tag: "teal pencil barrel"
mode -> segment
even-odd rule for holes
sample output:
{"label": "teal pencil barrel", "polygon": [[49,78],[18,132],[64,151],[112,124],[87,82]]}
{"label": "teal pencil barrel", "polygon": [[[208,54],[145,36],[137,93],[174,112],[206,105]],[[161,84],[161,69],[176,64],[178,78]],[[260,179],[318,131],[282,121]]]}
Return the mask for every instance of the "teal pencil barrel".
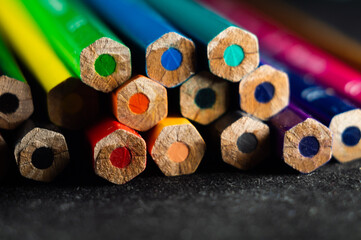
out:
{"label": "teal pencil barrel", "polygon": [[210,71],[215,75],[233,82],[238,82],[246,75],[254,70],[259,65],[259,54],[258,41],[256,36],[249,32],[236,26],[224,18],[209,10],[197,3],[191,0],[179,0],[175,1],[159,0],[142,0],[148,3],[163,15],[173,24],[187,34],[207,46],[207,55]]}
{"label": "teal pencil barrel", "polygon": [[185,37],[176,29],[163,17],[148,5],[141,0],[84,0],[88,3],[121,34],[124,35],[133,42],[145,53],[146,63],[146,72],[149,77],[167,87],[174,87],[179,85],[195,73],[195,47],[193,41]]}
{"label": "teal pencil barrel", "polygon": [[30,88],[25,79],[12,54],[3,40],[0,35],[0,128],[5,129],[13,129],[30,117],[33,112],[33,103],[32,96]]}

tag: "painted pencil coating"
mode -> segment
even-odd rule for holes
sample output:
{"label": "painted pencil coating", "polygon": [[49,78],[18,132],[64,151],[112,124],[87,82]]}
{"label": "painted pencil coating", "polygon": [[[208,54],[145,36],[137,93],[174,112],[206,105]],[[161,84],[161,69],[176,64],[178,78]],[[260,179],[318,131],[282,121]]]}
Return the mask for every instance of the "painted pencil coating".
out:
{"label": "painted pencil coating", "polygon": [[115,131],[119,129],[122,129],[134,134],[139,137],[141,136],[134,130],[130,128],[125,125],[118,122],[110,118],[107,118],[94,125],[86,131],[86,134],[90,142],[92,147],[94,148],[97,143],[103,138]]}
{"label": "painted pencil coating", "polygon": [[143,172],[146,166],[146,144],[142,137],[134,130],[110,118],[106,117],[105,118],[94,124],[87,129],[85,133],[91,146],[93,155],[93,161],[92,161],[95,173],[101,177],[115,184],[123,184],[131,180],[142,172]]}
{"label": "painted pencil coating", "polygon": [[152,152],[152,149],[157,138],[160,133],[164,127],[171,125],[179,125],[190,124],[190,123],[186,118],[172,117],[167,117],[161,121],[151,130],[152,132],[149,136],[147,140],[148,150],[150,152]]}
{"label": "painted pencil coating", "polygon": [[26,81],[17,64],[13,56],[8,49],[2,37],[0,37],[0,75],[5,75],[7,76],[23,82],[27,82]]}
{"label": "painted pencil coating", "polygon": [[127,36],[130,40],[137,44],[140,49],[145,52],[146,66],[146,72],[149,77],[167,87],[174,87],[181,84],[195,72],[195,47],[192,41],[181,34],[172,26],[159,14],[149,6],[142,1],[138,0],[125,0],[121,1],[111,0],[87,0],[93,6],[96,11],[100,12],[103,17],[108,20],[110,24],[122,34]]}
{"label": "painted pencil coating", "polygon": [[284,162],[296,170],[303,173],[309,173],[320,167],[331,159],[332,153],[332,133],[328,128],[311,117],[293,104],[291,104],[281,112],[270,119],[269,122],[271,130],[276,138],[276,148],[279,155],[283,158]]}
{"label": "painted pencil coating", "polygon": [[140,0],[126,0],[122,1],[112,0],[84,0],[92,6],[98,11],[114,25],[123,32],[126,32],[129,37],[140,46],[145,49],[153,42],[166,33],[171,32],[177,32],[177,30],[173,27],[162,17],[156,12],[151,9]]}
{"label": "painted pencil coating", "polygon": [[7,129],[12,129],[16,128],[19,124],[26,120],[33,112],[34,108],[32,98],[31,90],[24,77],[21,71],[8,47],[0,36],[0,128]]}
{"label": "painted pencil coating", "polygon": [[86,124],[94,119],[98,109],[98,96],[96,91],[85,85],[69,71],[57,55],[39,28],[19,0],[4,0],[0,9],[0,28],[9,41],[10,44],[35,76],[37,81],[43,88],[47,94],[47,100],[48,114],[51,121],[56,125],[71,129],[76,129],[83,128]]}
{"label": "painted pencil coating", "polygon": [[194,1],[188,0],[169,1],[165,0],[143,0],[148,3],[183,31],[199,41],[201,43],[207,46],[207,55],[210,71],[215,75],[233,82],[238,82],[246,75],[257,67],[259,63],[258,46],[258,41],[256,36],[249,32],[236,26],[224,18],[200,5]]}
{"label": "painted pencil coating", "polygon": [[283,62],[294,69],[304,73],[312,75],[320,84],[331,87],[341,95],[353,101],[358,104],[361,104],[361,74],[355,70],[341,62],[337,59],[305,41],[287,32],[279,25],[267,19],[250,7],[242,3],[230,0],[223,1],[211,0],[199,0],[202,2],[215,9],[219,12],[236,23],[251,31],[258,36],[261,48],[271,56]]}
{"label": "painted pencil coating", "polygon": [[[251,4],[256,4],[257,8],[279,22],[293,32],[297,33],[298,36],[301,36],[317,46],[332,54],[355,67],[359,72],[361,69],[361,58],[359,57],[361,54],[361,44],[356,38],[351,35],[346,34],[343,30],[338,28],[327,22],[322,20],[317,16],[306,13],[305,9],[302,10],[284,1],[276,1],[272,4],[268,4],[267,0],[261,0],[259,1],[252,1]],[[339,17],[338,15],[333,17]]]}
{"label": "painted pencil coating", "polygon": [[0,28],[9,40],[14,48],[30,68],[33,72],[45,90],[48,92],[66,79],[73,77],[72,75],[58,57],[30,16],[18,0],[2,0],[0,11]]}
{"label": "painted pencil coating", "polygon": [[40,27],[57,53],[75,75],[79,77],[88,85],[96,89],[104,92],[108,92],[112,90],[130,77],[130,53],[128,48],[102,23],[77,1],[59,0],[54,1],[40,0],[29,1],[25,0],[21,0],[24,5]]}
{"label": "painted pencil coating", "polygon": [[263,56],[261,62],[271,64],[279,68],[288,73],[290,82],[291,96],[291,101],[308,113],[324,124],[329,127],[333,134],[333,155],[339,162],[347,162],[361,158],[361,145],[360,141],[361,137],[361,110],[357,108],[347,101],[335,95],[333,89],[327,89],[315,84],[309,77],[301,75],[289,70],[284,66],[275,61]]}
{"label": "painted pencil coating", "polygon": [[310,77],[299,74],[294,71],[290,71],[287,67],[265,56],[261,56],[261,64],[269,64],[278,68],[286,72],[289,77],[290,86],[291,94],[291,101],[303,109],[324,124],[328,126],[334,116],[357,108],[353,104],[335,95],[333,90],[331,89],[324,88],[314,83],[314,80]]}
{"label": "painted pencil coating", "polygon": [[198,167],[202,159],[205,152],[205,142],[197,130],[189,121],[184,118],[176,117],[167,117],[161,121],[147,133],[147,143],[148,151],[162,172],[167,176],[176,176],[194,173]]}
{"label": "painted pencil coating", "polygon": [[[184,29],[190,34],[205,44],[207,44],[222,31],[231,26],[236,26],[225,19],[202,7],[194,1],[184,0],[171,1],[163,0],[144,0],[151,4],[155,9],[160,10],[161,13],[173,22],[182,29]],[[180,21],[176,21],[177,18]]]}

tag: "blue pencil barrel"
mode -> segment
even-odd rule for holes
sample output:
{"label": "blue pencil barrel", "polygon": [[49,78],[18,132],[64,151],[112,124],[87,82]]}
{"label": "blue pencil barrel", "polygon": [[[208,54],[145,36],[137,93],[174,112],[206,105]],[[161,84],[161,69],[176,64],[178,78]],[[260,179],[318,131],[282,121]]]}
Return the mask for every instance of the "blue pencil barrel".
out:
{"label": "blue pencil barrel", "polygon": [[334,95],[333,90],[322,87],[313,83],[312,79],[306,76],[300,75],[291,70],[275,61],[268,58],[262,55],[261,60],[261,64],[268,64],[273,66],[287,73],[289,77],[290,89],[291,93],[290,96],[291,102],[302,108],[305,111],[324,124],[328,126],[334,116],[357,108],[352,104]]}
{"label": "blue pencil barrel", "polygon": [[167,32],[177,32],[173,27],[164,20],[161,16],[139,0],[84,0],[87,2],[106,19],[119,31],[128,37],[145,50],[148,46],[148,45],[155,41]]}
{"label": "blue pencil barrel", "polygon": [[193,41],[185,37],[177,30],[164,18],[144,2],[139,0],[83,0],[86,2],[115,28],[120,34],[125,35],[128,39],[134,43],[145,53],[146,63],[146,74],[151,78],[167,87],[174,87],[181,84],[195,72],[195,47]]}
{"label": "blue pencil barrel", "polygon": [[289,78],[291,96],[290,98],[292,103],[298,106],[318,120],[328,126],[333,134],[333,155],[339,162],[347,162],[361,158],[361,110],[356,107],[347,101],[335,95],[334,94],[332,89],[327,89],[313,83],[311,79],[306,75],[301,75],[293,71],[273,60],[265,56],[261,56],[261,64],[269,64],[284,71],[288,74]]}

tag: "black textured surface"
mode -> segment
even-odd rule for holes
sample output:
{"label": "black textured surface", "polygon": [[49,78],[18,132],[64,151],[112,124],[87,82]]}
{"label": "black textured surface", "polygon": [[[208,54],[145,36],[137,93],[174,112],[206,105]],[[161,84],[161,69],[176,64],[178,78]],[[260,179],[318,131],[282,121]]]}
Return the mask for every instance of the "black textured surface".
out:
{"label": "black textured surface", "polygon": [[77,173],[73,163],[66,173],[52,184],[40,184],[20,178],[0,186],[0,208],[1,212],[0,227],[0,239],[137,239],[141,238],[152,239],[241,239],[278,239],[282,238],[301,239],[361,239],[361,161],[344,164],[332,162],[313,173],[305,175],[292,172],[286,167],[279,171],[264,169],[245,173],[223,165],[217,169],[208,169],[205,162],[195,175],[168,178],[161,175],[152,162],[145,172],[132,181],[122,186],[113,185],[94,176],[85,171]]}

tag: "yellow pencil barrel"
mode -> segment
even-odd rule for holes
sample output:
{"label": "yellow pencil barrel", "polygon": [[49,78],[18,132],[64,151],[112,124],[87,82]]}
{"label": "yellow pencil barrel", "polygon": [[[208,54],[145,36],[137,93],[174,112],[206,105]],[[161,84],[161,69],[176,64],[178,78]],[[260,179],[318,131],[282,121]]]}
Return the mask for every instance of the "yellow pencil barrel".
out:
{"label": "yellow pencil barrel", "polygon": [[47,93],[58,84],[71,77],[72,75],[58,57],[31,17],[26,11],[24,7],[18,0],[1,0],[0,15],[0,29],[9,40],[14,49],[27,65],[36,77]]}

